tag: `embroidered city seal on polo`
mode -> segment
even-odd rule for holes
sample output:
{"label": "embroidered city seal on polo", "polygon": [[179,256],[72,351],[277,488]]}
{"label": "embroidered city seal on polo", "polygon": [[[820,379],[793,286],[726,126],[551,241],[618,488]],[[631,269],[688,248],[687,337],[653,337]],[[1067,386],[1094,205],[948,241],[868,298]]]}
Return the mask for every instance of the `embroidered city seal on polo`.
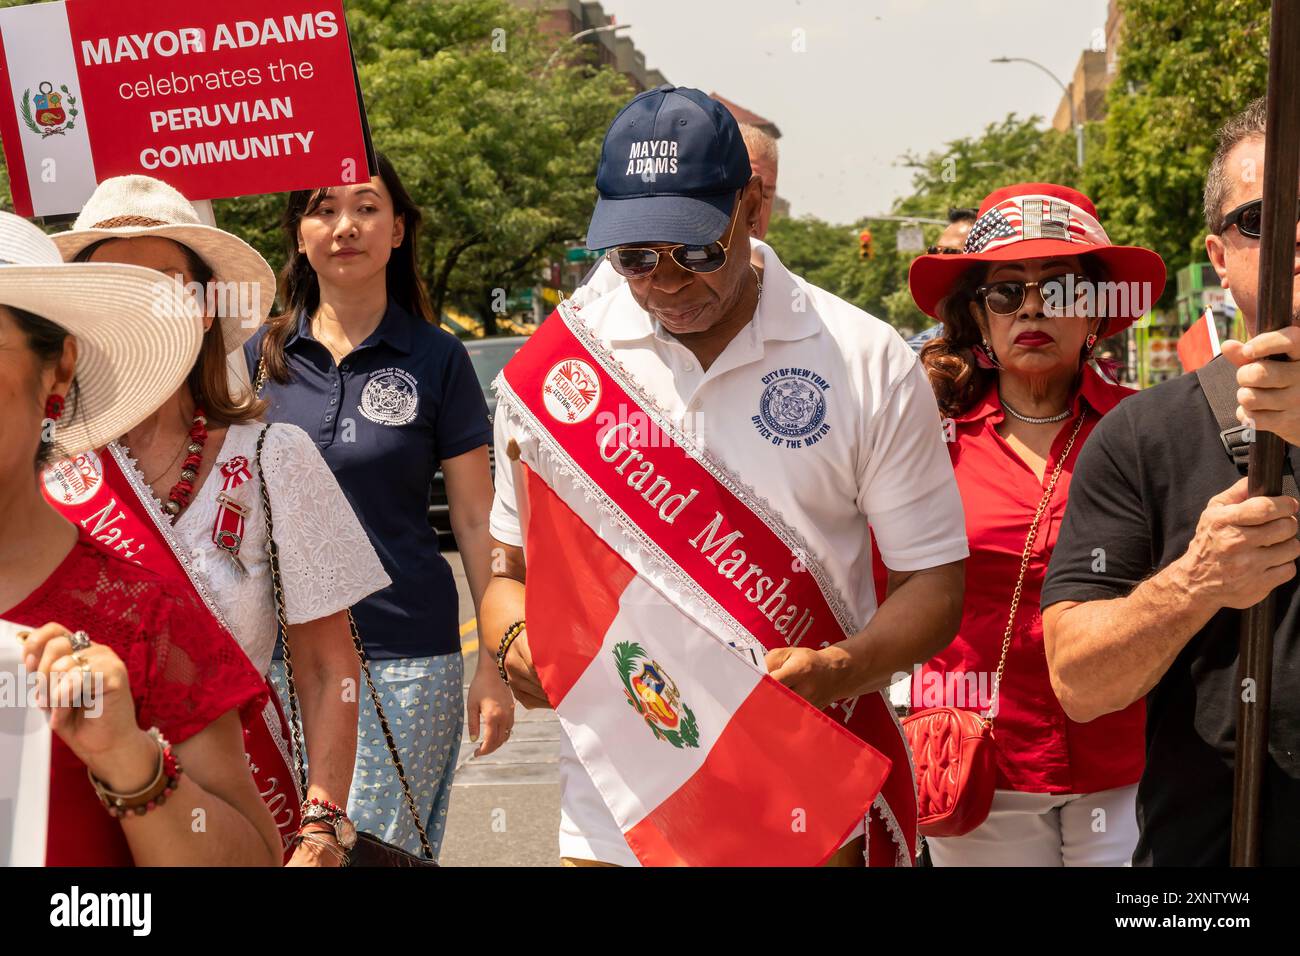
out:
{"label": "embroidered city seal on polo", "polygon": [[398,426],[408,424],[415,419],[418,409],[418,387],[416,379],[403,369],[390,367],[374,372],[365,385],[358,408],[362,415],[371,421],[381,425]]}
{"label": "embroidered city seal on polo", "polygon": [[774,433],[785,438],[795,439],[809,436],[820,428],[826,416],[826,401],[820,389],[806,378],[791,374],[779,377],[765,388],[759,403],[759,416],[764,425]]}

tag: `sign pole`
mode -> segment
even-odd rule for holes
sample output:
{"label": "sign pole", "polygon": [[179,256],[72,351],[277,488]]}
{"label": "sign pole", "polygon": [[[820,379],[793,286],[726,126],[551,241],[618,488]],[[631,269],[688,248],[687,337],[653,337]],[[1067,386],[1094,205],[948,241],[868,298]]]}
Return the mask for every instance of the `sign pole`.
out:
{"label": "sign pole", "polygon": [[192,202],[201,222],[205,225],[216,227],[216,222],[214,208],[211,200],[197,200]]}
{"label": "sign pole", "polygon": [[[1300,178],[1300,0],[1272,0],[1271,22],[1259,286],[1258,333],[1283,329],[1291,324],[1293,298],[1297,189]],[[1272,668],[1274,602],[1272,594],[1243,613],[1239,662],[1239,691],[1231,849],[1232,866],[1257,866],[1260,859],[1262,830],[1261,797],[1264,767],[1267,761]],[[1248,495],[1280,495],[1285,446],[1276,434],[1259,431],[1249,453]]]}

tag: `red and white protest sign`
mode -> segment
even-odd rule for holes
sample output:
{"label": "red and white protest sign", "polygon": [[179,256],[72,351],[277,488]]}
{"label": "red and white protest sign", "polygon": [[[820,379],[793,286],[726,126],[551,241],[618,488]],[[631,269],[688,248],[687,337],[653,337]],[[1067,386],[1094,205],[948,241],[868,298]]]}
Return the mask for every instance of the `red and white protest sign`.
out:
{"label": "red and white protest sign", "polygon": [[0,125],[16,211],[23,216],[77,213],[100,180],[135,173],[163,179],[193,201],[338,184],[369,178],[364,131],[341,0],[216,0],[192,7],[141,0],[65,0],[0,10],[0,94],[9,93],[9,103],[0,105]]}

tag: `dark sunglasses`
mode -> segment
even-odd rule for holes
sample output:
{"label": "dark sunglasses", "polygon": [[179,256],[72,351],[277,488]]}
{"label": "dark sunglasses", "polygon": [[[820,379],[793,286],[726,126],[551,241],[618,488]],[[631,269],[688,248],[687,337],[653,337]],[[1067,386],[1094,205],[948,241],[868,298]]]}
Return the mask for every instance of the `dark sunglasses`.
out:
{"label": "dark sunglasses", "polygon": [[932,245],[928,247],[928,254],[933,255],[956,255],[964,253],[964,249],[948,247],[940,247],[936,245]]}
{"label": "dark sunglasses", "polygon": [[1069,273],[1038,281],[1006,280],[979,286],[975,291],[990,312],[1001,315],[1014,314],[1024,304],[1027,288],[1038,287],[1047,312],[1051,314],[1051,303],[1062,303],[1077,302],[1082,298],[1091,281],[1087,276]]}
{"label": "dark sunglasses", "polygon": [[705,245],[678,244],[658,247],[618,246],[608,251],[607,256],[615,271],[622,276],[630,279],[648,277],[658,267],[661,255],[669,255],[682,269],[695,274],[708,274],[718,271],[726,262],[739,211],[738,207],[726,237],[726,242],[715,241]]}
{"label": "dark sunglasses", "polygon": [[[1254,239],[1261,238],[1263,199],[1259,198],[1245,203],[1232,210],[1224,216],[1218,234],[1223,234],[1235,224],[1243,236]],[[1297,201],[1297,222],[1300,222],[1300,201]]]}

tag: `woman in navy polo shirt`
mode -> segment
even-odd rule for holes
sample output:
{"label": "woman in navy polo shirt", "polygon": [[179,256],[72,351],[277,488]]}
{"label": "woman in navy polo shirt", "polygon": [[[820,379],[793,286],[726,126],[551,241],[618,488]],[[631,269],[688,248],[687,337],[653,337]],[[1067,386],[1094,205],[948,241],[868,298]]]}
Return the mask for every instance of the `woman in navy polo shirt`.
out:
{"label": "woman in navy polo shirt", "polygon": [[[487,451],[493,436],[487,408],[465,347],[436,323],[416,264],[420,213],[386,158],[379,156],[380,176],[354,185],[292,192],[282,221],[290,258],[281,275],[285,313],[245,344],[245,354],[270,405],[267,420],[293,422],[312,436],[360,519],[393,583],[354,606],[354,614],[405,770],[435,854],[440,846],[462,727],[463,676],[456,583],[427,518],[430,484],[440,465],[444,473],[451,518],[476,610],[490,573],[489,515],[493,492]],[[415,852],[420,847],[373,708],[363,686],[357,758],[348,810],[359,828]],[[468,693],[471,737],[483,730],[482,754],[503,743],[513,720],[513,703],[491,660],[482,659]]]}

